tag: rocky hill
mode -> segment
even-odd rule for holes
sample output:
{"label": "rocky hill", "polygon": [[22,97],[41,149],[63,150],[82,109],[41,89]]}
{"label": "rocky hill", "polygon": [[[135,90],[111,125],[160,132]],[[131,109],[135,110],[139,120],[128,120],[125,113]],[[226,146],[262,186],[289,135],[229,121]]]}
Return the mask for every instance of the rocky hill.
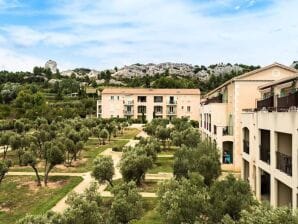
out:
{"label": "rocky hill", "polygon": [[232,73],[241,73],[253,70],[259,67],[257,66],[250,66],[239,64],[224,64],[222,63],[211,65],[207,67],[203,65],[200,66],[183,63],[174,63],[166,62],[168,63],[152,64],[154,63],[144,64],[136,64],[125,66],[121,68],[117,68],[100,71],[87,69],[84,68],[64,71],[60,72],[62,76],[70,76],[72,75],[78,77],[83,76],[87,76],[91,79],[98,80],[103,73],[111,75],[112,78],[116,80],[127,78],[149,76],[153,76],[161,74],[174,75],[186,77],[197,77],[202,79],[206,79],[212,74],[216,76]]}

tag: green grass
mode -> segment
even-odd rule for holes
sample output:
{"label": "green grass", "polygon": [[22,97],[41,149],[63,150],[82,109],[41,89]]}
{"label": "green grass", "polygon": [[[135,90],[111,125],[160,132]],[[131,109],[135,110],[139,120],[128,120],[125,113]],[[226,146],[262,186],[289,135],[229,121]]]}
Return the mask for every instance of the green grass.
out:
{"label": "green grass", "polygon": [[[157,192],[158,186],[158,180],[145,180],[140,187],[139,185],[138,187],[138,191],[141,192],[146,192],[153,193]],[[122,179],[117,179],[119,180],[114,180],[113,183],[114,186],[121,185],[119,184],[123,183],[123,181]],[[105,190],[107,191],[110,191],[112,188],[109,184]]]}
{"label": "green grass", "polygon": [[165,172],[172,173],[173,171],[173,158],[164,158],[160,157],[162,158],[157,158],[157,160],[154,165],[153,168],[152,167],[149,171],[149,173],[151,173]]}
{"label": "green grass", "polygon": [[[35,177],[29,176],[7,176],[3,181],[0,186],[0,224],[13,224],[19,219],[23,217],[27,214],[40,214],[44,213],[49,210],[61,199],[78,184],[82,181],[82,177],[50,177],[49,187],[42,187],[40,188],[36,187]],[[53,188],[53,182],[56,185]]]}
{"label": "green grass", "polygon": [[[94,138],[89,139],[86,144],[84,150],[81,152],[80,159],[82,159],[77,161],[79,162],[72,167],[59,166],[54,168],[52,172],[86,172],[91,170],[93,165],[93,161],[100,153],[109,148],[117,147],[121,148],[129,142],[128,138],[129,139],[133,139],[135,135],[139,133],[139,130],[135,129],[126,129],[123,134],[111,139],[112,140],[104,145],[99,145],[99,141]],[[24,171],[33,172],[32,168],[28,167],[20,166],[15,166],[10,169],[10,171]],[[12,160],[14,165],[18,165],[18,159],[14,152],[8,152],[8,158]],[[38,169],[42,172],[43,170],[42,166]]]}
{"label": "green grass", "polygon": [[140,220],[133,222],[135,224],[162,224],[164,223],[161,216],[156,209],[157,201],[157,199],[155,198],[144,198],[143,201],[144,199],[145,210],[143,215]]}

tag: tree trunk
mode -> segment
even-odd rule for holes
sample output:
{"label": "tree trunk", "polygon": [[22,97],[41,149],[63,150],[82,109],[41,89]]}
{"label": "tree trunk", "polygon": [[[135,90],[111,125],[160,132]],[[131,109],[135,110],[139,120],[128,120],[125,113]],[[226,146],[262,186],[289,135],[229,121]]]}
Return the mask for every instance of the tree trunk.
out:
{"label": "tree trunk", "polygon": [[39,175],[38,172],[37,168],[34,166],[32,166],[32,167],[35,172],[37,179],[37,186],[41,186],[41,180]]}
{"label": "tree trunk", "polygon": [[3,156],[3,160],[7,159],[6,158],[7,152],[8,150],[8,146],[4,146]]}
{"label": "tree trunk", "polygon": [[108,181],[111,186],[112,188],[113,186],[112,180],[108,180]]}
{"label": "tree trunk", "polygon": [[18,153],[19,166],[23,165],[22,164],[21,157],[21,155],[18,151],[17,155]]}
{"label": "tree trunk", "polygon": [[51,163],[49,167],[50,168],[48,168],[46,173],[45,174],[44,181],[44,185],[47,186],[48,180],[48,176],[50,172],[53,168],[54,167]]}
{"label": "tree trunk", "polygon": [[5,175],[5,174],[1,175],[0,176],[0,185],[2,181]]}

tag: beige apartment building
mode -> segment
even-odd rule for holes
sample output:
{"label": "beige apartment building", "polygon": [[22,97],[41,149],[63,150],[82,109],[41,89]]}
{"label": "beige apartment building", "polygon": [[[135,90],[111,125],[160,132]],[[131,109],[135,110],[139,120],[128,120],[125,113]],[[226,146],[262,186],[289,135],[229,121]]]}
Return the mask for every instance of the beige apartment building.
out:
{"label": "beige apartment building", "polygon": [[148,121],[150,121],[154,118],[169,118],[167,119],[186,117],[192,120],[199,120],[200,110],[200,89],[156,89],[134,88],[105,88],[101,94],[101,99],[97,101],[97,117],[108,118],[114,117],[125,118],[140,119],[144,118]]}
{"label": "beige apartment building", "polygon": [[231,79],[205,95],[203,100],[201,100],[200,129],[203,137],[206,137],[217,143],[219,149],[221,154],[222,169],[240,171],[242,164],[242,146],[241,137],[242,133],[241,118],[242,109],[255,107],[256,99],[260,98],[261,94],[258,89],[258,86],[277,80],[291,76],[296,73],[295,69],[276,63],[244,74]]}
{"label": "beige apartment building", "polygon": [[241,132],[242,154],[242,178],[248,181],[259,200],[268,200],[272,206],[291,206],[295,210],[298,206],[298,193],[297,189],[298,185],[298,90],[298,74],[290,77],[286,78],[260,86],[258,90],[262,98],[256,102],[256,108],[252,110],[246,110],[242,112]]}

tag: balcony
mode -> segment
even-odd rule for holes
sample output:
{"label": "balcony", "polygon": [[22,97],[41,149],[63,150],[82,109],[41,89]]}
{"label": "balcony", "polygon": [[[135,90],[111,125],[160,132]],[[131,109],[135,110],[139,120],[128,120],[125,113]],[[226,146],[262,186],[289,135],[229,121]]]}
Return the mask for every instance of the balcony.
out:
{"label": "balcony", "polygon": [[223,103],[223,99],[222,95],[218,95],[218,96],[210,98],[211,99],[207,98],[207,100],[206,98],[205,105],[213,103]]}
{"label": "balcony", "polygon": [[270,148],[263,146],[265,145],[260,145],[260,160],[262,160],[262,161],[267,163],[270,164]]}
{"label": "balcony", "polygon": [[167,110],[167,115],[176,115],[178,113],[174,110],[175,111],[171,111]]}
{"label": "balcony", "polygon": [[124,115],[129,116],[134,114],[134,112],[132,111],[125,110],[123,111]]}
{"label": "balcony", "polygon": [[225,126],[224,128],[223,126],[222,135],[225,136],[232,136],[233,134],[233,127],[231,126]]}
{"label": "balcony", "polygon": [[167,103],[167,105],[177,105],[177,100],[169,100],[165,103]]}
{"label": "balcony", "polygon": [[278,97],[277,100],[277,109],[280,111],[289,109],[291,107],[298,107],[298,91],[294,92],[296,93],[292,93],[286,96],[282,97]]}
{"label": "balcony", "polygon": [[126,105],[134,105],[134,100],[126,100],[128,101],[123,101],[123,104]]}
{"label": "balcony", "polygon": [[281,171],[285,173],[290,176],[292,176],[292,156],[287,155],[277,151],[276,154],[276,168]]}
{"label": "balcony", "polygon": [[257,103],[257,110],[262,110],[264,108],[268,109],[269,108],[273,108],[274,106],[274,97],[273,95],[267,98],[262,100],[258,100]]}
{"label": "balcony", "polygon": [[248,154],[249,154],[249,141],[247,140],[243,140],[243,151]]}

